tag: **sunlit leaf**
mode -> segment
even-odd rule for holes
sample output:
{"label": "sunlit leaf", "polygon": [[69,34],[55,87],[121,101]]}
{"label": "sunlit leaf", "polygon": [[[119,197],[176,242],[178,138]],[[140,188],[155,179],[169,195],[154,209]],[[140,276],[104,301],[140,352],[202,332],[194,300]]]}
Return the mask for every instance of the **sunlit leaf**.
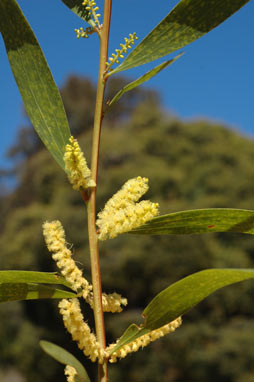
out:
{"label": "sunlit leaf", "polygon": [[254,211],[250,210],[219,208],[214,208],[210,209],[189,210],[158,216],[142,226],[128,233],[137,234],[161,235],[176,234],[196,234],[212,232],[235,232],[249,234],[254,234]]}
{"label": "sunlit leaf", "polygon": [[0,0],[0,31],[3,37],[10,64],[12,70],[24,103],[26,111],[36,131],[53,156],[63,169],[64,165],[63,157],[66,145],[70,136],[70,132],[69,127],[61,97],[48,66],[42,51],[32,30],[15,0]]}
{"label": "sunlit leaf", "polygon": [[154,68],[136,80],[126,85],[114,96],[112,100],[108,102],[106,112],[110,106],[111,106],[121,98],[123,94],[133,89],[152,78],[175,61],[182,56],[183,52],[182,54],[180,54],[174,58],[159,65]]}
{"label": "sunlit leaf", "polygon": [[89,378],[85,369],[81,363],[70,353],[61,347],[50,342],[46,341],[40,341],[40,345],[45,352],[53,358],[59,362],[65,365],[69,365],[75,368],[78,374],[78,378],[75,379],[75,382],[90,382],[90,378]]}
{"label": "sunlit leaf", "polygon": [[144,310],[142,315],[145,319],[144,325],[139,327],[134,324],[130,325],[121,337],[116,347],[112,349],[111,354],[115,351],[139,337],[165,325],[188,312],[196,305],[214,292],[226,286],[246,280],[254,278],[254,270],[248,269],[210,269],[198,272],[186,277],[173,284],[158,294],[148,305]]}
{"label": "sunlit leaf", "polygon": [[54,299],[71,298],[76,297],[76,294],[71,292],[58,289],[34,283],[15,283],[0,283],[0,302],[13,301],[22,300],[45,299]]}
{"label": "sunlit leaf", "polygon": [[193,42],[213,29],[233,14],[250,0],[181,0],[173,10],[146,36],[136,48],[134,48],[124,61],[112,72],[118,72],[142,65],[169,54]]}

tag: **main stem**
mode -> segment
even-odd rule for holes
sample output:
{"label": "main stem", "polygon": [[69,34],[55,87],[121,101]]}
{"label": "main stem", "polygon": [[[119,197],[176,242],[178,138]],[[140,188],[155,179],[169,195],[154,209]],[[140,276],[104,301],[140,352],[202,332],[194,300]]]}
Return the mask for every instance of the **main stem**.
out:
{"label": "main stem", "polygon": [[[93,188],[87,205],[88,217],[88,227],[91,265],[92,280],[94,297],[94,315],[97,339],[101,346],[105,349],[106,345],[104,319],[102,304],[102,296],[101,279],[99,257],[99,251],[98,240],[96,230],[96,193],[97,187]],[[103,106],[105,86],[104,73],[106,69],[106,63],[108,55],[108,44],[110,24],[112,0],[105,0],[104,5],[104,15],[103,26],[100,32],[100,49],[99,70],[97,88],[96,105],[95,110],[93,136],[91,166],[92,179],[97,183],[99,152],[101,127],[103,116]],[[98,364],[98,382],[108,382],[107,362],[105,361],[103,365]]]}

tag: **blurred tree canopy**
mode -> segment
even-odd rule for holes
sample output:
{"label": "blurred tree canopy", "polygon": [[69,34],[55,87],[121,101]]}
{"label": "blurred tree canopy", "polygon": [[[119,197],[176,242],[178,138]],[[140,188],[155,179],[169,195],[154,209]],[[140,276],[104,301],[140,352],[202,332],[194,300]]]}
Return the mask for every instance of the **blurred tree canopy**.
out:
{"label": "blurred tree canopy", "polygon": [[[102,133],[98,189],[98,208],[101,209],[110,196],[128,179],[139,175],[149,177],[150,189],[145,197],[160,203],[160,213],[165,213],[187,209],[214,207],[254,208],[254,141],[226,127],[204,120],[184,122],[163,111],[157,92],[137,88],[125,96],[106,117]],[[246,282],[226,288],[210,297],[184,317],[182,327],[175,332],[110,367],[111,382],[215,382],[252,382],[254,373],[254,326],[253,281]],[[43,147],[30,125],[21,128],[15,144],[9,150],[8,156],[16,160],[15,169],[18,184],[13,191],[0,197],[2,214],[0,243],[1,247],[0,268],[48,271],[57,270],[43,240],[41,226],[45,220],[60,219],[66,231],[67,241],[74,244],[74,255],[88,279],[90,271],[85,209],[79,194],[71,189],[65,175]],[[160,290],[188,274],[210,267],[253,267],[254,251],[253,236],[224,233],[183,236],[161,236],[151,237],[123,235],[101,244],[101,261],[103,289],[109,292],[117,291],[128,298],[128,307],[119,315],[106,314],[107,342],[114,341],[131,322],[140,322],[142,309]],[[38,340],[45,339],[57,343],[72,352],[83,362],[82,355],[65,331],[57,310],[57,301],[6,303],[0,305],[0,375],[2,379],[12,370],[18,372],[25,382],[37,382],[64,381],[63,367],[44,354],[39,347]],[[95,97],[95,87],[89,79],[73,76],[68,79],[61,92],[73,135],[78,138],[86,157],[90,158],[92,120]],[[109,99],[126,81],[123,77],[111,80],[107,95]],[[93,319],[88,307],[84,306],[86,318]],[[88,372],[93,375],[93,367],[87,365]]]}

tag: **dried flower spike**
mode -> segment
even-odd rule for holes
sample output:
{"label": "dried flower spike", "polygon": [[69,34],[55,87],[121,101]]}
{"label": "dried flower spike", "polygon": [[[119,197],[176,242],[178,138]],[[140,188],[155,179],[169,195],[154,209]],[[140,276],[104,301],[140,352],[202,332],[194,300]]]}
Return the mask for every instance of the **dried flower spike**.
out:
{"label": "dried flower spike", "polygon": [[74,190],[82,190],[86,189],[90,187],[94,187],[96,186],[95,182],[91,178],[91,172],[87,165],[86,159],[85,158],[76,139],[72,135],[69,140],[70,143],[66,145],[66,150],[64,156],[65,168],[67,172],[69,181],[72,185]]}
{"label": "dried flower spike", "polygon": [[134,34],[129,34],[129,38],[125,38],[125,44],[120,43],[121,49],[115,49],[115,53],[112,54],[112,57],[109,57],[109,62],[106,62],[106,72],[111,71],[112,69],[112,65],[115,63],[119,64],[119,59],[122,58],[124,58],[124,54],[126,54],[128,49],[131,49],[132,45],[136,44],[135,43],[135,39],[136,40],[139,38],[136,36],[136,32],[132,33]]}
{"label": "dried flower spike", "polygon": [[99,229],[99,235],[98,233],[99,240],[105,240],[109,238],[113,238],[122,233],[127,232],[144,224],[158,214],[158,203],[153,203],[149,200],[145,200],[135,204],[139,199],[148,189],[148,179],[146,178],[139,177],[128,180],[123,186],[106,204],[103,210],[98,213],[98,218],[96,222]]}

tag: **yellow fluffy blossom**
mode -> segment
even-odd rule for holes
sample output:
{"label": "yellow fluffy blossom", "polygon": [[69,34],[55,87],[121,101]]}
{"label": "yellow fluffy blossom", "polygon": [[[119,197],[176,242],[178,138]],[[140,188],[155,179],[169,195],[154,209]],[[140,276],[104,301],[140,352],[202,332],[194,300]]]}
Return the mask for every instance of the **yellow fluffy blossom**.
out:
{"label": "yellow fluffy blossom", "polygon": [[135,40],[139,39],[138,38],[136,35],[136,32],[132,33],[134,34],[129,34],[129,38],[125,38],[125,44],[120,44],[121,49],[115,49],[115,53],[112,54],[112,57],[109,57],[109,62],[106,62],[106,72],[112,70],[112,65],[115,63],[119,64],[119,59],[122,58],[124,58],[124,54],[127,53],[127,50],[132,48],[130,47],[135,44]]}
{"label": "yellow fluffy blossom", "polygon": [[[117,358],[122,358],[126,357],[128,353],[136,352],[140,347],[144,347],[148,345],[149,343],[158,339],[169,333],[173,332],[181,325],[182,321],[181,317],[180,317],[170,323],[163,326],[162,327],[152,331],[149,333],[142,336],[138,338],[132,342],[124,346],[112,354],[109,359],[109,362],[113,363],[116,362]],[[117,343],[115,344],[111,344],[106,350],[107,354],[115,347]]]}
{"label": "yellow fluffy blossom", "polygon": [[[115,293],[110,294],[102,293],[102,301],[103,311],[105,312],[118,313],[122,311],[122,306],[126,306],[128,302],[126,298],[123,298],[120,294],[113,292]],[[86,300],[90,305],[93,310],[94,307],[94,303],[93,294],[90,294]]]}
{"label": "yellow fluffy blossom", "polygon": [[65,368],[65,372],[64,372],[67,378],[67,382],[75,382],[75,376],[77,376],[77,372],[75,368],[69,365],[68,364]]}
{"label": "yellow fluffy blossom", "polygon": [[121,312],[122,310],[122,306],[126,306],[127,304],[128,303],[126,298],[124,298],[119,294],[115,292],[111,294],[108,294],[102,293],[102,301],[103,311],[106,312],[113,312],[111,313]]}
{"label": "yellow fluffy blossom", "polygon": [[71,250],[67,248],[65,238],[65,233],[60,221],[56,221],[46,222],[43,225],[43,234],[48,248],[50,252],[53,252],[52,258],[55,260],[57,265],[65,279],[70,283],[73,290],[78,291],[82,288],[82,294],[85,298],[91,293],[92,287],[86,279],[82,275],[82,271],[77,267],[75,262],[72,258]]}
{"label": "yellow fluffy blossom", "polygon": [[64,156],[65,168],[68,175],[68,178],[73,187],[74,190],[83,190],[87,188],[96,186],[95,182],[91,178],[91,172],[87,165],[86,159],[85,158],[76,139],[71,136],[69,140],[69,144],[67,144]]}
{"label": "yellow fluffy blossom", "polygon": [[79,347],[83,352],[86,356],[90,358],[93,363],[98,359],[99,362],[102,363],[104,359],[105,355],[105,350],[101,348],[95,336],[91,331],[88,325],[84,320],[80,307],[78,299],[74,298],[69,300],[65,299],[61,300],[58,306],[63,319],[64,325],[67,330],[72,336],[73,340],[77,342]]}
{"label": "yellow fluffy blossom", "polygon": [[[73,290],[79,292],[79,296],[82,296],[93,309],[94,303],[92,285],[84,278],[81,270],[77,266],[75,262],[72,258],[72,253],[67,247],[65,239],[65,233],[60,221],[56,221],[46,222],[43,225],[43,234],[45,238],[45,241],[50,252],[53,252],[52,258],[55,260],[57,265],[65,279],[70,283]],[[123,311],[121,305],[126,306],[127,304],[127,299],[122,297],[121,295],[117,293],[108,294],[102,293],[102,304],[104,312],[110,312],[114,313]]]}
{"label": "yellow fluffy blossom", "polygon": [[113,238],[122,233],[127,232],[144,224],[158,214],[158,203],[153,203],[147,200],[136,203],[140,198],[148,189],[148,179],[146,178],[138,177],[133,179],[128,180],[123,186],[106,204],[103,210],[98,213],[98,218],[96,222],[99,229],[99,234],[98,236],[100,240],[105,240],[109,238]]}

